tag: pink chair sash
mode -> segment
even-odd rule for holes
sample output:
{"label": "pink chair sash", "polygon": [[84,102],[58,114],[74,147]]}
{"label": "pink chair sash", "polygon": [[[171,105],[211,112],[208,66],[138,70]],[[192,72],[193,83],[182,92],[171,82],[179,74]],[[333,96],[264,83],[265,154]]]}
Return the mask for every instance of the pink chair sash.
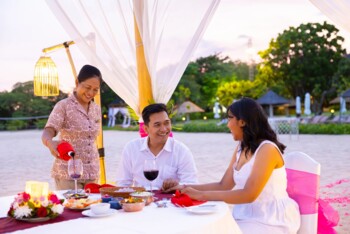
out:
{"label": "pink chair sash", "polygon": [[315,214],[318,212],[319,184],[319,175],[311,173],[290,169],[286,168],[287,176],[287,191],[290,197],[298,203],[301,214]]}

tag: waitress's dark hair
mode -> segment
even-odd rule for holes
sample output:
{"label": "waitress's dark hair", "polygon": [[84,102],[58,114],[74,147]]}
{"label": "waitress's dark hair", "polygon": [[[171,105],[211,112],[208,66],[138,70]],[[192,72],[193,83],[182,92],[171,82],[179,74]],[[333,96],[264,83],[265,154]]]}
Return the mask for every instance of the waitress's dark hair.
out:
{"label": "waitress's dark hair", "polygon": [[78,83],[80,83],[86,80],[91,78],[96,77],[99,79],[101,85],[102,83],[102,77],[101,73],[99,69],[91,65],[84,65],[79,72],[78,76],[77,77]]}
{"label": "waitress's dark hair", "polygon": [[268,122],[267,116],[260,104],[259,104],[253,99],[245,97],[237,101],[236,101],[229,106],[227,110],[227,114],[232,114],[238,120],[242,120],[245,122],[245,126],[242,127],[243,131],[243,139],[241,143],[241,148],[242,150],[246,149],[246,158],[247,156],[247,152],[250,151],[254,154],[256,150],[260,144],[263,140],[269,140],[275,143],[281,152],[282,154],[286,146],[278,141],[276,134],[272,129]]}

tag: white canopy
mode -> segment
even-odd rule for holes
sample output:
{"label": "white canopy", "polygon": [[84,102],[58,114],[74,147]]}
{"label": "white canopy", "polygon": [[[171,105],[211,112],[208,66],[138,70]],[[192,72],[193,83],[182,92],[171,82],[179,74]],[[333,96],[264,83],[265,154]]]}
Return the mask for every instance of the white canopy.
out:
{"label": "white canopy", "polygon": [[49,7],[92,65],[97,66],[102,72],[104,81],[139,115],[139,98],[136,62],[136,51],[134,25],[135,17],[139,28],[145,51],[145,57],[151,79],[153,96],[155,102],[167,103],[176,87],[190,59],[196,48],[218,5],[220,0],[109,0],[78,0],[74,1],[58,0],[46,0]]}
{"label": "white canopy", "polygon": [[339,25],[350,32],[350,13],[349,15],[350,7],[350,1],[348,0],[331,0],[333,1],[327,0],[309,0],[318,8],[319,8],[322,13],[323,13],[337,24]]}

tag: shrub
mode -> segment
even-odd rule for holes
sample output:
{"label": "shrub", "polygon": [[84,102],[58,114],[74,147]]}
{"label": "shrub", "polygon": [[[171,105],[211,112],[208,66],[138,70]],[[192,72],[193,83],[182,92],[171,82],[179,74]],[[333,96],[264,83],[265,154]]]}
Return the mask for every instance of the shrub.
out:
{"label": "shrub", "polygon": [[299,127],[299,133],[302,134],[350,134],[350,124],[338,124],[329,123],[325,124],[300,124]]}
{"label": "shrub", "polygon": [[43,129],[45,126],[47,122],[47,119],[40,119],[36,121],[35,124],[36,128],[39,129]]}
{"label": "shrub", "polygon": [[9,121],[7,124],[6,129],[11,131],[23,129],[26,127],[26,122],[22,120],[11,120],[13,121]]}

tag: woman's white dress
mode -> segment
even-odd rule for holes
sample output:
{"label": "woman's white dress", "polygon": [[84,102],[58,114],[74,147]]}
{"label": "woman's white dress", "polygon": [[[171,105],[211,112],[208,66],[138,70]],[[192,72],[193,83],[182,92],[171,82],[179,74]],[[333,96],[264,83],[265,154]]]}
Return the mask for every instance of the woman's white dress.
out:
{"label": "woman's white dress", "polygon": [[[260,234],[265,233],[273,234],[282,233],[296,233],[300,226],[300,215],[298,206],[296,202],[288,196],[286,189],[287,189],[287,177],[285,168],[284,166],[274,170],[261,193],[255,201],[251,203],[233,205],[233,215],[241,229],[243,234],[258,233]],[[235,185],[234,190],[239,189],[243,189],[248,178],[252,170],[256,155],[260,148],[264,144],[271,144],[278,148],[272,141],[263,141],[260,145],[251,159],[237,171],[234,165],[234,177]],[[237,154],[237,163],[241,155],[240,150]]]}

